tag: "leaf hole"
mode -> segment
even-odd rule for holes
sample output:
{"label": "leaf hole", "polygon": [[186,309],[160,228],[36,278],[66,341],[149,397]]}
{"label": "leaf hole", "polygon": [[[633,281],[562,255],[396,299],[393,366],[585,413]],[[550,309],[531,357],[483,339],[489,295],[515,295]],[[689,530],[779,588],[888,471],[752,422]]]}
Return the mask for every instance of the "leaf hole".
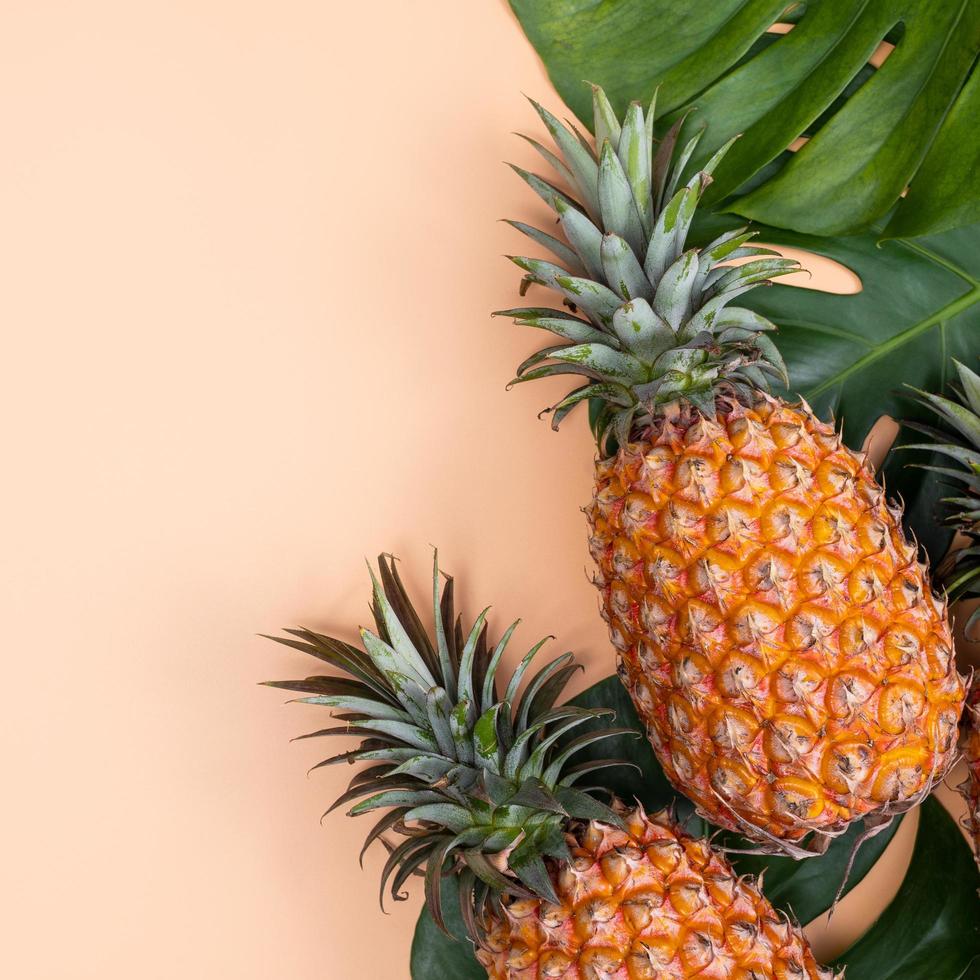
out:
{"label": "leaf hole", "polygon": [[900,425],[890,415],[882,415],[877,419],[867,435],[862,446],[862,452],[866,453],[872,470],[876,472],[880,470],[900,431]]}
{"label": "leaf hole", "polygon": [[869,61],[876,67],[880,67],[894,51],[905,37],[906,27],[904,21],[898,21],[884,36],[875,53]]}
{"label": "leaf hole", "polygon": [[[862,291],[863,285],[859,276],[848,267],[829,257],[807,250],[766,242],[759,242],[759,244],[777,251],[785,257],[797,260],[801,266],[802,271],[778,278],[778,282],[783,285],[805,288],[840,295],[852,295]],[[751,260],[751,258],[734,260],[731,265],[738,265]]]}
{"label": "leaf hole", "polygon": [[871,56],[868,63],[875,68],[879,69],[891,55],[895,51],[896,44],[883,40],[878,46],[876,50]]}

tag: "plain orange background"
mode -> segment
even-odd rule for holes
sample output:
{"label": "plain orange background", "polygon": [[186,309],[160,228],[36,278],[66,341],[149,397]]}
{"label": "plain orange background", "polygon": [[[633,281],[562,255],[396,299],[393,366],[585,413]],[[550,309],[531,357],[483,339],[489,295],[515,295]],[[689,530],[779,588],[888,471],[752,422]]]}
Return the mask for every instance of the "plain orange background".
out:
{"label": "plain orange background", "polygon": [[[380,849],[358,870],[355,854],[367,826],[337,814],[316,823],[350,773],[305,770],[337,746],[287,740],[326,721],[318,709],[292,706],[257,681],[315,671],[315,664],[255,636],[298,622],[351,635],[368,618],[365,556],[393,549],[410,584],[425,590],[432,543],[439,545],[469,614],[493,601],[497,628],[522,615],[521,644],[552,631],[589,666],[578,688],[611,673],[613,662],[590,582],[581,507],[589,498],[593,449],[584,422],[570,419],[560,437],[534,416],[564,385],[503,390],[516,364],[540,340],[487,313],[515,302],[518,273],[500,255],[524,247],[499,217],[533,217],[539,209],[501,160],[532,161],[513,128],[539,132],[521,91],[554,105],[558,100],[505,5],[497,0],[388,2],[40,0],[5,7],[0,38],[0,261],[2,268],[4,471],[4,875],[0,974],[20,980],[405,978],[418,897],[383,917],[376,902]],[[844,905],[831,930],[810,930],[824,953],[864,926],[898,881],[912,820],[890,858]],[[815,283],[846,288],[848,279],[820,271]]]}

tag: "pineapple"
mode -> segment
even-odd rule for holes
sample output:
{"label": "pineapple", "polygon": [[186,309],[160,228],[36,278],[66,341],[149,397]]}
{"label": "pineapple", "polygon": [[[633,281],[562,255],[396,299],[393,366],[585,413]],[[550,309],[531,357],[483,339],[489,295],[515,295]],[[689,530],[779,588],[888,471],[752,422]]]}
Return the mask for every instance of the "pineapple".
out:
{"label": "pineapple", "polygon": [[357,736],[360,745],[323,763],[368,762],[333,807],[359,800],[350,813],[385,812],[367,835],[366,847],[389,832],[399,837],[382,872],[382,886],[397,900],[412,874],[423,873],[427,907],[443,929],[443,884],[447,874],[457,878],[462,915],[479,961],[494,980],[631,978],[657,980],[692,978],[832,978],[832,971],[819,967],[800,931],[770,905],[755,882],[737,876],[728,862],[705,841],[692,838],[666,812],[651,814],[613,800],[610,806],[575,785],[587,774],[620,763],[608,760],[575,761],[578,752],[622,730],[603,726],[571,740],[563,738],[579,726],[611,712],[553,705],[576,667],[569,653],[545,665],[517,692],[544,640],[524,657],[499,694],[500,661],[517,623],[492,648],[487,639],[486,610],[467,632],[454,616],[451,578],[440,598],[438,562],[433,575],[434,631],[427,635],[391,561],[382,555],[374,585],[375,630],[361,630],[363,649],[307,630],[291,630],[279,641],[317,657],[346,676],[317,676],[271,685],[307,695],[300,700],[341,710],[342,724],[312,734]]}
{"label": "pineapple", "polygon": [[569,373],[584,382],[550,409],[554,429],[579,402],[590,401],[599,449],[594,497],[587,511],[597,585],[622,674],[666,774],[710,822],[751,835],[763,848],[803,857],[817,852],[860,817],[870,832],[923,799],[954,761],[965,684],[956,671],[944,602],[932,596],[926,573],[864,457],[849,450],[805,403],[790,405],[769,394],[770,381],[786,382],[784,364],[769,334],[775,325],[733,302],[749,289],[795,271],[798,264],[754,244],[747,228],[728,231],[700,250],[684,246],[699,201],[728,146],[723,147],[690,179],[682,177],[699,137],[680,145],[680,120],[656,143],[653,109],[632,104],[620,122],[601,89],[594,86],[595,144],[535,104],[559,152],[535,144],[567,189],[519,169],[519,173],[554,210],[563,239],[516,221],[513,225],[556,255],[558,263],[512,255],[525,274],[522,286],[541,285],[562,295],[565,310],[529,306],[500,312],[522,325],[548,330],[560,339],[523,362],[513,383]]}
{"label": "pineapple", "polygon": [[[922,468],[954,480],[960,489],[956,496],[945,499],[950,511],[947,520],[960,535],[959,545],[944,565],[944,581],[951,602],[980,598],[980,376],[954,360],[958,381],[955,400],[913,389],[919,402],[937,413],[949,431],[943,431],[914,422],[906,422],[907,426],[922,432],[930,438],[931,442],[914,444],[905,448],[931,450],[951,459],[958,467],[922,465]],[[980,863],[980,676],[975,675],[963,721],[963,747],[969,771],[961,789],[968,803],[967,825]],[[967,618],[963,631],[966,639],[975,639],[980,622],[980,605]]]}

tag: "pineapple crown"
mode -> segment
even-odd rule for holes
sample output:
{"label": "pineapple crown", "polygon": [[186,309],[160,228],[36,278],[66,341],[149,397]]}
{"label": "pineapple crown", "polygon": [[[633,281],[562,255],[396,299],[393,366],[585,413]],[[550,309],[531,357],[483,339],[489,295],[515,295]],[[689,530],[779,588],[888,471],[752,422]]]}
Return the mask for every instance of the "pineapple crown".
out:
{"label": "pineapple crown", "polygon": [[[488,904],[504,895],[558,902],[545,858],[570,859],[564,831],[570,817],[621,825],[617,812],[573,784],[589,772],[626,762],[599,759],[573,764],[575,755],[600,740],[629,731],[605,726],[569,740],[569,732],[588,721],[613,715],[611,711],[554,705],[577,667],[570,652],[542,666],[519,688],[547,638],[534,645],[510,675],[502,695],[497,688],[502,658],[519,619],[490,647],[485,608],[468,631],[454,614],[453,580],[448,576],[441,592],[437,553],[433,571],[434,631],[428,635],[408,597],[392,557],[379,556],[380,582],[372,569],[374,630],[360,629],[363,649],[307,629],[286,629],[287,637],[268,637],[322,660],[346,676],[316,676],[267,684],[308,695],[297,700],[339,710],[340,726],[320,730],[300,738],[341,735],[361,738],[357,748],[326,759],[314,768],[342,763],[368,762],[327,812],[357,800],[349,815],[386,811],[368,833],[361,856],[380,838],[390,852],[381,877],[382,902],[387,884],[395,901],[406,898],[401,889],[413,874],[424,874],[427,905],[439,927],[445,929],[441,896],[443,875],[457,874],[462,918],[472,938],[480,937]],[[404,839],[393,845],[382,836],[389,831]]]}
{"label": "pineapple crown", "polygon": [[[728,304],[747,290],[797,270],[799,265],[768,249],[748,244],[755,234],[744,227],[724,233],[701,250],[684,248],[700,198],[711,181],[711,175],[733,142],[726,143],[685,183],[682,177],[702,134],[680,145],[681,116],[659,142],[655,136],[656,95],[648,111],[634,101],[620,123],[602,88],[593,85],[595,145],[572,124],[567,127],[543,107],[531,101],[555,142],[558,153],[528,139],[576,196],[576,200],[542,177],[513,168],[555,212],[565,241],[516,220],[509,223],[557,257],[558,263],[522,256],[508,256],[525,272],[521,293],[532,283],[550,287],[561,295],[570,312],[529,306],[497,312],[521,325],[549,330],[561,340],[535,353],[518,367],[513,384],[561,374],[578,375],[588,380],[549,409],[554,429],[577,404],[588,399],[600,407],[594,428],[601,448],[610,433],[622,445],[635,425],[649,424],[658,406],[684,398],[709,418],[715,415],[715,396],[722,391],[749,398],[754,390],[768,391],[771,378],[788,385],[784,362],[767,333],[776,326],[753,311]],[[721,264],[745,258],[750,260],[736,267]]]}
{"label": "pineapple crown", "polygon": [[[917,422],[905,421],[906,426],[929,437],[929,442],[911,444],[903,448],[929,450],[952,459],[958,466],[915,465],[956,481],[957,493],[942,500],[949,510],[945,521],[968,539],[966,546],[956,551],[952,557],[945,579],[949,601],[980,596],[980,377],[960,362],[953,360],[959,381],[952,386],[955,400],[909,386],[918,402],[936,413],[944,425],[943,430]],[[970,618],[966,629],[971,630],[980,624],[980,608]]]}

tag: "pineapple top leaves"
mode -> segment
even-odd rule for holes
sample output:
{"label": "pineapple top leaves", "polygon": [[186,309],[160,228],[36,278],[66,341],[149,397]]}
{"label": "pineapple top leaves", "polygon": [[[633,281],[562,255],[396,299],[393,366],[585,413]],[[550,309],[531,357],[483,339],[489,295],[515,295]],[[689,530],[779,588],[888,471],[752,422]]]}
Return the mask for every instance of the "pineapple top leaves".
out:
{"label": "pineapple top leaves", "polygon": [[[409,599],[392,558],[382,555],[378,560],[380,579],[372,570],[374,630],[361,629],[361,648],[307,629],[285,630],[288,636],[270,638],[318,658],[340,674],[274,682],[270,686],[301,693],[300,702],[334,708],[339,724],[301,737],[342,736],[360,738],[358,747],[323,760],[318,766],[366,762],[328,811],[352,803],[351,815],[385,811],[368,833],[363,851],[380,838],[390,851],[381,879],[382,900],[387,886],[394,900],[404,899],[403,886],[413,874],[424,874],[427,905],[437,923],[444,928],[440,886],[445,873],[458,874],[463,920],[474,939],[480,936],[486,905],[504,894],[557,901],[545,858],[570,859],[563,828],[570,818],[597,819],[618,825],[618,815],[574,784],[593,770],[626,763],[606,759],[574,765],[575,754],[596,742],[625,732],[610,726],[569,740],[569,733],[586,722],[613,712],[554,705],[577,667],[570,652],[531,672],[531,666],[545,641],[536,644],[506,679],[500,676],[502,657],[518,623],[512,624],[494,647],[489,644],[485,609],[468,630],[454,612],[452,577],[441,590],[437,555],[433,567],[433,632],[429,636]],[[387,831],[403,838],[395,845],[383,839]]]}
{"label": "pineapple top leaves", "polygon": [[[944,579],[950,601],[980,596],[980,376],[959,362],[954,361],[959,383],[953,386],[955,400],[913,388],[919,403],[935,412],[942,420],[943,430],[908,420],[905,425],[928,436],[931,442],[910,445],[903,448],[928,450],[938,453],[954,465],[942,466],[919,464],[921,468],[953,481],[954,493],[943,501],[949,508],[947,521],[968,539],[966,546],[955,552]],[[980,622],[980,608],[971,617],[966,629],[973,630]]]}
{"label": "pineapple top leaves", "polygon": [[[601,88],[593,86],[595,146],[575,127],[568,129],[543,107],[532,102],[554,141],[559,154],[530,141],[577,198],[573,199],[548,181],[515,167],[516,171],[555,212],[564,240],[516,221],[510,224],[556,256],[558,263],[522,256],[509,257],[525,272],[521,293],[531,283],[550,287],[562,296],[566,310],[530,307],[498,311],[519,324],[551,331],[561,341],[536,353],[518,367],[515,383],[561,374],[577,375],[586,381],[550,409],[554,429],[577,403],[595,399],[602,407],[595,426],[601,447],[609,434],[625,443],[634,425],[648,424],[658,406],[684,398],[709,417],[715,414],[715,395],[723,390],[747,397],[752,390],[768,390],[772,378],[788,384],[783,359],[766,333],[776,327],[753,311],[731,305],[741,293],[798,269],[797,263],[751,243],[753,233],[744,228],[727,232],[701,250],[684,248],[698,203],[731,142],[725,145],[689,181],[681,178],[700,137],[678,144],[682,118],[658,141],[653,133],[654,105],[646,112],[635,102],[620,122]],[[742,258],[749,260],[737,267],[723,264]]]}

